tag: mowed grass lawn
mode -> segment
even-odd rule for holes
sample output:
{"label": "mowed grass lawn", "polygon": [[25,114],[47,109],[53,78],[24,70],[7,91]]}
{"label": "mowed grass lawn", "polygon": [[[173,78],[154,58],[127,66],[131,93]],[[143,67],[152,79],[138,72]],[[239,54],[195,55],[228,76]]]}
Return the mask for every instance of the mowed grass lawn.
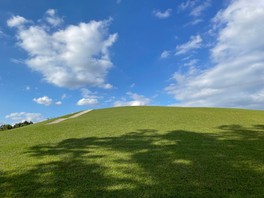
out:
{"label": "mowed grass lawn", "polygon": [[96,110],[74,119],[70,119],[54,125],[45,125],[48,121],[9,131],[0,132],[0,197],[264,197],[264,111],[259,111],[231,109],[197,108],[151,107],[121,107],[106,109]]}

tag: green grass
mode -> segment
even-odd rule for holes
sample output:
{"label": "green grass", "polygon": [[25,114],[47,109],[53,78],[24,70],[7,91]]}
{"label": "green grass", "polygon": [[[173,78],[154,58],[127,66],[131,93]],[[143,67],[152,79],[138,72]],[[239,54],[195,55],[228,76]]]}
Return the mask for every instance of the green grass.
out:
{"label": "green grass", "polygon": [[149,107],[122,107],[96,110],[74,119],[70,119],[54,125],[45,125],[48,121],[9,131],[0,132],[0,197],[264,197],[264,111],[259,111],[231,109],[197,108]]}

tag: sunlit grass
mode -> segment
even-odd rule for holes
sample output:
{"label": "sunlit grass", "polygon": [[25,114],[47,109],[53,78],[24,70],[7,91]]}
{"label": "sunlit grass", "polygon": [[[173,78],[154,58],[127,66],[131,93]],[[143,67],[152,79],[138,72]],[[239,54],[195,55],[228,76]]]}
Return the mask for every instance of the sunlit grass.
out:
{"label": "sunlit grass", "polygon": [[45,125],[48,121],[17,129],[0,133],[0,197],[227,197],[263,196],[264,192],[264,111],[229,109],[195,108],[151,107],[123,107],[117,108],[96,110],[74,119],[70,119],[54,125]]}

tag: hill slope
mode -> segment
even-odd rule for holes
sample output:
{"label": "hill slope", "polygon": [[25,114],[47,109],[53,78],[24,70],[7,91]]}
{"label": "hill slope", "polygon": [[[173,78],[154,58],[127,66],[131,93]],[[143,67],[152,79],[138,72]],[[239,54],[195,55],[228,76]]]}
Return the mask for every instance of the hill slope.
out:
{"label": "hill slope", "polygon": [[260,196],[264,194],[264,111],[259,111],[232,109],[196,108],[154,107],[121,107],[93,111],[74,119],[70,119],[54,125],[46,125],[48,121],[9,131],[0,132],[0,197],[84,197],[137,197],[196,197],[251,196]]}

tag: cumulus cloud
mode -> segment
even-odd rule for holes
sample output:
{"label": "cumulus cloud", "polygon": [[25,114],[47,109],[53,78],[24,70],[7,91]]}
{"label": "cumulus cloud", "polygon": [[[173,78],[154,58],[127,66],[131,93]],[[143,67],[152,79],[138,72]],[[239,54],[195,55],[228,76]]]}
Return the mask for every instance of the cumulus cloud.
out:
{"label": "cumulus cloud", "polygon": [[22,122],[26,121],[30,122],[31,121],[35,123],[38,122],[45,120],[41,113],[34,113],[20,112],[16,112],[5,116],[5,118],[10,119],[16,122]]}
{"label": "cumulus cloud", "polygon": [[137,93],[128,92],[127,95],[129,96],[130,100],[123,99],[123,100],[116,101],[114,104],[114,106],[144,106],[149,104],[150,103],[150,99],[145,97],[146,96],[135,94]]}
{"label": "cumulus cloud", "polygon": [[61,24],[62,22],[63,24],[63,19],[57,16],[56,11],[57,10],[51,9],[50,9],[46,11],[46,15],[47,15],[45,19],[49,24],[53,26],[57,26]]}
{"label": "cumulus cloud", "polygon": [[20,27],[29,21],[27,20],[23,17],[19,16],[14,16],[12,17],[7,21],[7,25],[10,27]]}
{"label": "cumulus cloud", "polygon": [[81,89],[81,91],[83,98],[79,100],[76,104],[76,105],[80,106],[84,106],[88,105],[91,106],[98,105],[100,104],[98,99],[100,98],[96,95],[96,94],[85,88]]}
{"label": "cumulus cloud", "polygon": [[78,107],[79,106],[88,106],[86,105],[92,106],[100,104],[99,103],[99,101],[95,98],[83,98],[81,99],[77,102]]}
{"label": "cumulus cloud", "polygon": [[52,104],[53,100],[47,96],[45,96],[38,98],[34,98],[33,101],[37,103],[42,105],[49,106]]}
{"label": "cumulus cloud", "polygon": [[195,35],[197,36],[191,36],[189,41],[188,42],[181,45],[177,45],[176,48],[175,56],[176,55],[184,54],[192,50],[196,49],[201,48],[202,40],[201,36],[199,35]]}
{"label": "cumulus cloud", "polygon": [[216,45],[211,50],[211,54],[214,65],[213,67],[204,71],[189,72],[184,74],[174,73],[176,83],[169,85],[166,89],[168,93],[173,95],[176,100],[181,102],[177,105],[188,106],[217,106],[232,107],[249,108],[264,109],[264,90],[263,86],[264,80],[264,42],[263,38],[264,30],[264,24],[262,19],[264,18],[264,2],[261,0],[250,1],[244,0],[236,0],[231,2],[226,9],[219,12],[214,20],[215,26],[219,27]]}
{"label": "cumulus cloud", "polygon": [[172,10],[173,9],[168,9],[163,12],[159,10],[154,10],[153,13],[155,17],[156,15],[156,17],[161,19],[165,19],[171,16]]}
{"label": "cumulus cloud", "polygon": [[[112,86],[104,81],[109,70],[113,66],[109,54],[109,48],[114,44],[117,39],[118,34],[109,34],[108,30],[111,20],[97,21],[83,22],[76,25],[71,25],[67,26],[63,29],[54,30],[54,27],[62,22],[62,19],[58,20],[55,10],[47,10],[46,19],[48,24],[41,24],[43,23],[20,26],[25,23],[26,19],[20,16],[14,17],[8,20],[9,26],[16,28],[17,32],[18,45],[28,53],[28,57],[25,62],[29,68],[42,74],[44,80],[49,83],[60,87],[73,88],[77,88],[85,86],[90,86],[99,87],[107,89]],[[53,31],[49,28],[49,25],[53,27]]]}

